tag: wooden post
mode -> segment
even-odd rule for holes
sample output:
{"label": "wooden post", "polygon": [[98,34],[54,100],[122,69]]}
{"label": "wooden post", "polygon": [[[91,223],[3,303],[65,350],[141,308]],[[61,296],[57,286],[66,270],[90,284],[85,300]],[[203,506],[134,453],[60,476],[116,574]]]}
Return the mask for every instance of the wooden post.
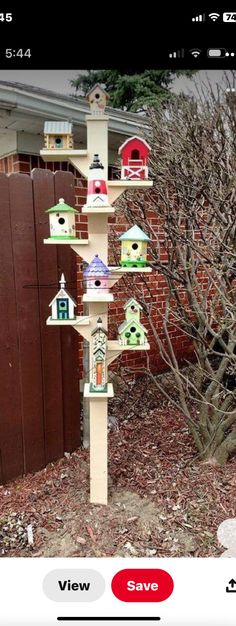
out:
{"label": "wooden post", "polygon": [[107,467],[108,463],[107,456],[108,443],[107,432],[107,406],[108,402],[107,398],[91,398],[90,401],[90,502],[97,504],[107,504],[108,490],[108,471]]}

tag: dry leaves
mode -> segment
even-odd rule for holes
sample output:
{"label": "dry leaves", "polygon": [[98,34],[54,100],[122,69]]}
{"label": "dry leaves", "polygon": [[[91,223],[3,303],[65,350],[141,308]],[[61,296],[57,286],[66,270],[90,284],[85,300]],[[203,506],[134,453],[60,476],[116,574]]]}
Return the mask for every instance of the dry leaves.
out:
{"label": "dry leaves", "polygon": [[[175,410],[158,394],[153,395],[150,384],[146,386],[146,381],[139,379],[133,387],[119,395],[110,403],[109,412],[117,417],[118,426],[109,434],[109,473],[113,482],[108,507],[89,505],[89,454],[87,450],[79,450],[48,466],[42,471],[18,479],[0,488],[0,556],[146,556],[150,557],[187,556],[218,556],[223,552],[217,541],[217,529],[220,523],[227,518],[236,516],[236,458],[232,459],[224,468],[196,462],[186,465],[195,456],[195,450],[182,415]],[[27,528],[32,525],[34,545],[29,546],[27,538]]]}

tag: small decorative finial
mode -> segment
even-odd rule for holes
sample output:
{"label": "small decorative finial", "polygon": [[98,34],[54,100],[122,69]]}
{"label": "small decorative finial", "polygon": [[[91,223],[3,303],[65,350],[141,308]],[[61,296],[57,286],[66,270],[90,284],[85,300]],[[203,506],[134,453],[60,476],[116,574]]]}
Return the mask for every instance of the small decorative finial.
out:
{"label": "small decorative finial", "polygon": [[64,204],[65,200],[64,202],[64,198],[60,198],[59,200],[59,204]]}
{"label": "small decorative finial", "polygon": [[61,277],[59,282],[61,287],[61,288],[65,288],[66,282],[65,277],[63,272],[61,275]]}

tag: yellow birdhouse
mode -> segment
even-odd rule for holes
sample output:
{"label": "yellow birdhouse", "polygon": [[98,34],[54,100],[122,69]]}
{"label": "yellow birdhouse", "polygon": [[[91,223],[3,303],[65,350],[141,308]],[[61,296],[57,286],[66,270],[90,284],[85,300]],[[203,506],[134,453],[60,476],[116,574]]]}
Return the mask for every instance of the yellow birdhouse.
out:
{"label": "yellow birdhouse", "polygon": [[66,121],[47,121],[44,125],[44,148],[49,150],[56,149],[73,149],[73,145],[72,124]]}
{"label": "yellow birdhouse", "polygon": [[109,97],[105,90],[99,84],[95,84],[89,91],[86,96],[86,99],[89,101],[90,105],[91,114],[94,115],[103,115],[105,110],[106,104],[109,98]]}
{"label": "yellow birdhouse", "polygon": [[150,239],[136,224],[127,231],[119,237],[122,246],[121,251],[121,259],[120,264],[124,267],[144,267],[148,264],[147,261],[147,244]]}

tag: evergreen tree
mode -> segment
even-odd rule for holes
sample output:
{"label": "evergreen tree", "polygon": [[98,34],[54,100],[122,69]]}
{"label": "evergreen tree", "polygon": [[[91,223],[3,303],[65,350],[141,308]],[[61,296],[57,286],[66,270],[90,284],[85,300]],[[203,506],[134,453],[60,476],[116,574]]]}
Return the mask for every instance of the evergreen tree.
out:
{"label": "evergreen tree", "polygon": [[85,74],[79,74],[78,77],[72,80],[71,85],[84,96],[95,83],[100,83],[106,90],[110,97],[109,102],[109,106],[124,110],[136,112],[145,111],[147,107],[152,107],[157,108],[162,104],[174,97],[170,90],[173,80],[180,75],[191,76],[194,72],[190,70],[181,70],[173,72],[172,70],[146,70],[138,72],[131,70],[122,71],[118,70],[90,70]]}

